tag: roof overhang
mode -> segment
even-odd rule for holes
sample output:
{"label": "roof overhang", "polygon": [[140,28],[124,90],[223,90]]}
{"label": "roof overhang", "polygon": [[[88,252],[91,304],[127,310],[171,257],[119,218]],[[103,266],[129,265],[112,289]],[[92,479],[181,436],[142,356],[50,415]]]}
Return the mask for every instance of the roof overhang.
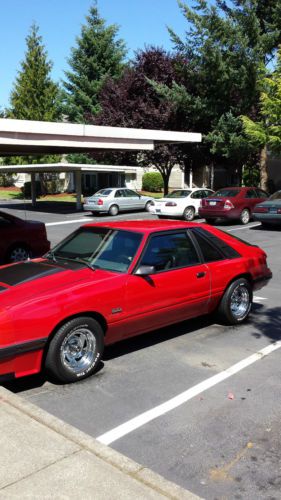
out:
{"label": "roof overhang", "polygon": [[120,166],[112,165],[90,164],[61,163],[60,163],[53,163],[49,164],[37,164],[0,166],[1,173],[8,173],[12,174],[17,173],[52,173],[71,172],[80,171],[83,173],[106,172],[113,172],[111,171],[120,172],[135,173],[139,170],[143,170],[142,167],[136,166]]}
{"label": "roof overhang", "polygon": [[92,150],[153,150],[156,143],[163,144],[197,142],[201,142],[202,138],[200,133],[166,131],[116,127],[112,127],[78,124],[47,122],[9,119],[0,119],[0,156],[6,156],[46,154],[61,154],[75,152],[88,152]]}

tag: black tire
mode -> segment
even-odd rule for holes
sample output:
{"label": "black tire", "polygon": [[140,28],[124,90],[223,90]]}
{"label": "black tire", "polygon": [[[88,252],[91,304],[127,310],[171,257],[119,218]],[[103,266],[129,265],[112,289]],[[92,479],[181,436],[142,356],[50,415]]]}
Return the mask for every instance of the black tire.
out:
{"label": "black tire", "polygon": [[186,221],[191,221],[193,220],[195,215],[195,211],[194,207],[190,206],[189,206],[187,207],[186,207],[183,213],[183,219]]}
{"label": "black tire", "polygon": [[[104,334],[101,325],[93,318],[80,316],[67,322],[60,327],[50,342],[46,358],[45,366],[48,372],[58,380],[64,383],[72,383],[85,378],[93,374],[96,370],[102,357],[104,345]],[[80,357],[81,351],[85,353]]]}
{"label": "black tire", "polygon": [[214,224],[216,219],[212,218],[214,219],[210,218],[205,218],[206,223],[211,225]]}
{"label": "black tire", "polygon": [[152,201],[148,201],[145,206],[145,209],[148,213],[149,211],[149,207],[152,205]]}
{"label": "black tire", "polygon": [[239,278],[234,281],[229,285],[224,294],[218,308],[218,312],[219,316],[226,324],[235,325],[240,323],[247,319],[250,312],[252,303],[253,295],[252,288],[248,280],[244,278]]}
{"label": "black tire", "polygon": [[244,208],[241,213],[240,216],[240,222],[244,225],[249,223],[251,217],[250,210],[246,208]]}
{"label": "black tire", "polygon": [[5,262],[10,263],[22,261],[26,260],[31,257],[31,253],[30,249],[24,244],[20,243],[12,246],[8,251],[6,255]]}
{"label": "black tire", "polygon": [[114,216],[118,215],[119,211],[119,209],[118,205],[113,205],[109,208],[108,212],[110,216]]}

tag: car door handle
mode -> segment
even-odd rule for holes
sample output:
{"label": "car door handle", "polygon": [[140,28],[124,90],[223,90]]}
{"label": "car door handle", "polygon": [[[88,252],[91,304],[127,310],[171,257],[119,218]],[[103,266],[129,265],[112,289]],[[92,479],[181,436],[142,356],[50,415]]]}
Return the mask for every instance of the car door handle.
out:
{"label": "car door handle", "polygon": [[198,272],[197,274],[197,278],[203,278],[206,274],[206,272]]}

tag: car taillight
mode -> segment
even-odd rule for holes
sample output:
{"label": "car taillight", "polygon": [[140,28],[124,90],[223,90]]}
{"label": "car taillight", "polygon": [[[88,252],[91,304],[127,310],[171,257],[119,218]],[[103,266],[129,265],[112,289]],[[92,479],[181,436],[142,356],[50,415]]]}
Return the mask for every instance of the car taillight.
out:
{"label": "car taillight", "polygon": [[229,210],[234,208],[234,206],[230,200],[226,200],[224,204],[224,209]]}
{"label": "car taillight", "polygon": [[267,213],[268,211],[268,207],[257,206],[254,208],[254,212],[257,213]]}
{"label": "car taillight", "polygon": [[173,202],[169,202],[165,203],[165,206],[169,206],[172,207],[177,206],[177,203]]}
{"label": "car taillight", "polygon": [[102,199],[98,199],[97,204],[98,205],[103,205],[103,200]]}
{"label": "car taillight", "polygon": [[279,207],[277,210],[278,215],[279,214],[281,213],[281,209]]}

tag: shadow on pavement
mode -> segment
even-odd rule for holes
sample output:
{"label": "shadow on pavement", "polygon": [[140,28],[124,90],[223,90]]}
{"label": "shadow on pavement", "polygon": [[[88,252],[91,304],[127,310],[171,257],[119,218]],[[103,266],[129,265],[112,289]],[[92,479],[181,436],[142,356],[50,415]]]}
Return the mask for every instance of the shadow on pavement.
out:
{"label": "shadow on pavement", "polygon": [[36,213],[37,212],[61,214],[61,213],[65,214],[69,214],[73,213],[75,214],[79,213],[83,213],[83,209],[77,211],[75,202],[66,202],[62,201],[58,202],[54,201],[38,201],[35,207],[32,207],[31,202],[28,201],[24,202],[25,201],[14,203],[0,201],[0,208],[4,210],[6,209],[17,210],[22,210]]}

